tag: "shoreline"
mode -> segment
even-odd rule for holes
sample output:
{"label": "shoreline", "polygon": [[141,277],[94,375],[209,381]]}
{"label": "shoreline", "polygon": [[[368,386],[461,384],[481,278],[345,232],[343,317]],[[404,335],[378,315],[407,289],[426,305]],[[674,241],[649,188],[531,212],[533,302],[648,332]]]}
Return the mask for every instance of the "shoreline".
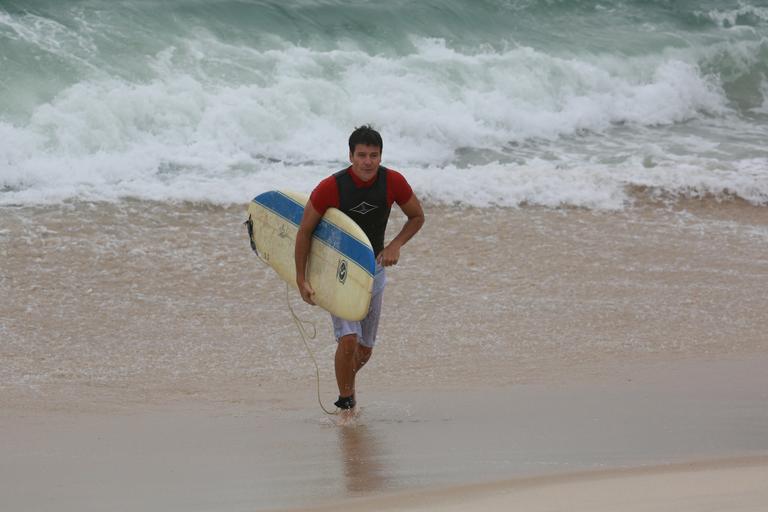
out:
{"label": "shoreline", "polygon": [[[768,233],[768,209],[735,204],[722,209],[713,204],[694,213],[676,213],[657,209],[615,212],[534,208],[488,210],[428,206],[430,220],[422,235],[410,242],[400,264],[389,273],[379,345],[365,377],[381,385],[451,387],[458,374],[463,386],[503,386],[546,381],[563,371],[589,374],[605,365],[696,357],[731,357],[768,352],[765,334]],[[248,401],[250,394],[237,389],[279,390],[288,382],[298,387],[313,371],[285,307],[285,284],[251,254],[243,227],[244,208],[181,205],[136,201],[117,204],[85,204],[27,209],[0,217],[0,254],[5,261],[0,281],[0,329],[6,342],[0,351],[7,364],[0,368],[0,406],[55,408],[76,402],[89,409],[111,404],[162,401],[168,397]],[[327,314],[292,297],[299,316],[318,325],[318,340],[313,344],[327,390],[333,392],[332,358],[333,346]],[[397,230],[403,218],[394,217],[390,229]]]}

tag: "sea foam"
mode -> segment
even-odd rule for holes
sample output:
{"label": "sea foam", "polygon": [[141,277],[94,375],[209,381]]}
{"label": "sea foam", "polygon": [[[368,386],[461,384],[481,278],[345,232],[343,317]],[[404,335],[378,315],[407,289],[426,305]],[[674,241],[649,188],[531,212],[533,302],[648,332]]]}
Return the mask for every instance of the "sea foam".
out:
{"label": "sea foam", "polygon": [[[265,189],[280,188],[308,191],[321,178],[347,163],[346,137],[353,127],[370,122],[383,133],[385,163],[403,171],[420,194],[433,202],[479,206],[564,205],[618,209],[631,202],[627,190],[640,186],[684,196],[737,196],[756,204],[768,204],[768,167],[765,78],[741,93],[746,110],[730,95],[740,77],[751,77],[766,51],[762,40],[730,33],[707,47],[674,46],[630,56],[615,53],[553,52],[518,44],[460,49],[441,38],[412,36],[412,51],[372,53],[346,40],[330,48],[314,48],[274,38],[264,48],[226,42],[200,29],[145,58],[139,74],[81,67],[77,78],[24,114],[0,116],[0,204],[35,204],[71,200],[118,200],[125,197],[175,201],[243,202]],[[58,24],[25,17],[22,29],[4,14],[3,24],[14,27],[15,37],[79,62],[97,51],[92,38],[72,35]]]}

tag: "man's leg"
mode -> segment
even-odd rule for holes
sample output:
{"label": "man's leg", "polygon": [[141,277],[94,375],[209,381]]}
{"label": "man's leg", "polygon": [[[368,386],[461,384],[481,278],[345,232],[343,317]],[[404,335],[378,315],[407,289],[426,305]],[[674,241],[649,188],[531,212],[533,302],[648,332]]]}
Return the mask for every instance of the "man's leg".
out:
{"label": "man's leg", "polygon": [[367,362],[370,358],[372,353],[372,349],[359,344],[355,333],[339,337],[335,359],[335,369],[340,398],[350,397],[354,395],[355,387],[355,378],[356,374]]}
{"label": "man's leg", "polygon": [[333,316],[334,332],[338,341],[337,350],[335,356],[335,367],[337,382],[339,389],[339,401],[335,404],[342,409],[348,409],[354,407],[355,381],[356,374],[369,360],[375,343],[381,309],[384,285],[386,280],[383,270],[375,277],[374,288],[375,292],[372,297],[368,315],[360,322],[349,322]]}

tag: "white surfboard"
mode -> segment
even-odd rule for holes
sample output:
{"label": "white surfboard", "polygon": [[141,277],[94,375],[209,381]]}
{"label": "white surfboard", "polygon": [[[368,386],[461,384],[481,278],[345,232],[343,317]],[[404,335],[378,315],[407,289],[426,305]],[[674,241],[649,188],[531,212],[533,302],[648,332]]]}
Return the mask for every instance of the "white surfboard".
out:
{"label": "white surfboard", "polygon": [[[315,292],[315,302],[334,315],[352,321],[359,321],[367,315],[371,298],[375,268],[375,258],[371,244],[362,229],[349,217],[337,209],[329,208],[313,233],[308,266],[308,279]],[[249,205],[249,233],[252,245],[257,254],[273,268],[283,280],[296,287],[296,278],[294,254],[296,234],[308,199],[308,195],[287,191],[269,191],[256,196]]]}

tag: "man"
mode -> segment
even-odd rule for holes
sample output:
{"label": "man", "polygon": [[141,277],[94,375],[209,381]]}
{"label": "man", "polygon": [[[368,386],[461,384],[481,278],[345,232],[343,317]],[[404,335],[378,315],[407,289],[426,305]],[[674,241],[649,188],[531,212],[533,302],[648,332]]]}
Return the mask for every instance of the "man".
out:
{"label": "man", "polygon": [[[372,244],[376,260],[376,267],[371,304],[368,314],[361,322],[351,322],[331,315],[336,339],[335,370],[340,397],[334,404],[344,411],[355,407],[355,375],[370,358],[375,343],[381,309],[383,291],[386,280],[384,268],[398,263],[401,248],[424,224],[424,214],[419,201],[403,176],[395,171],[381,166],[383,143],[379,133],[367,125],[356,129],[349,138],[349,157],[351,166],[321,181],[311,194],[297,233],[295,250],[296,276],[298,288],[304,301],[314,305],[314,290],[306,278],[306,271],[313,232],[328,207],[336,207],[352,218],[363,230]],[[388,244],[384,245],[384,235],[392,203],[397,203],[408,219],[398,235]]]}

